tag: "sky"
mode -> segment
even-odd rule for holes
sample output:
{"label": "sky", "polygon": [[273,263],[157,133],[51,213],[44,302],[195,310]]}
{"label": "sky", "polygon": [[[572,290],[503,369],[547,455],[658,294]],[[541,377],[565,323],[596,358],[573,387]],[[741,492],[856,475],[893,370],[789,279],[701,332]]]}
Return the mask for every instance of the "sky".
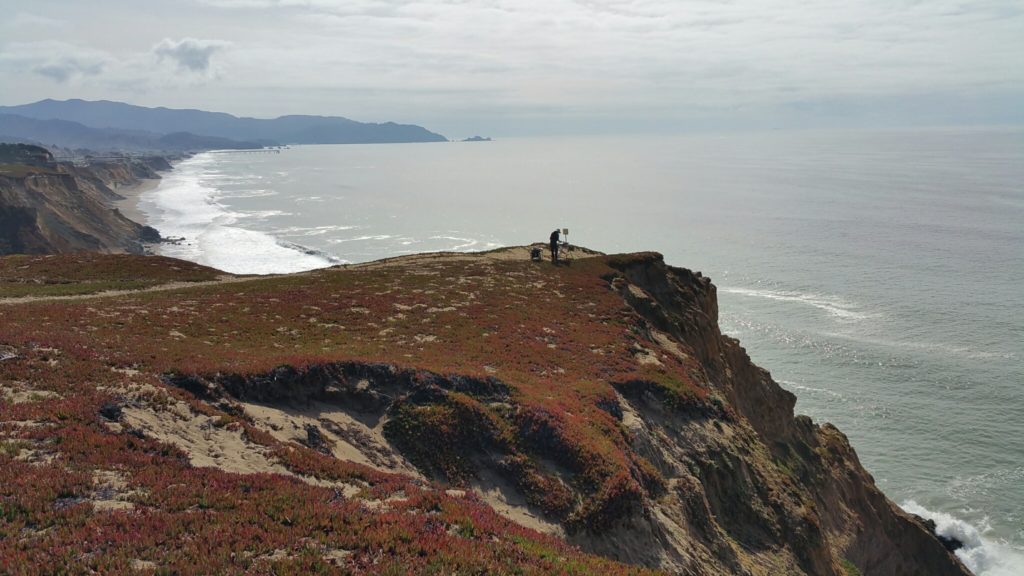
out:
{"label": "sky", "polygon": [[1024,0],[345,0],[0,0],[0,105],[16,105],[47,98],[108,99],[141,105],[202,109],[258,117],[298,114],[338,115],[358,120],[416,123],[454,138],[476,134],[505,136],[860,127],[1024,124]]}

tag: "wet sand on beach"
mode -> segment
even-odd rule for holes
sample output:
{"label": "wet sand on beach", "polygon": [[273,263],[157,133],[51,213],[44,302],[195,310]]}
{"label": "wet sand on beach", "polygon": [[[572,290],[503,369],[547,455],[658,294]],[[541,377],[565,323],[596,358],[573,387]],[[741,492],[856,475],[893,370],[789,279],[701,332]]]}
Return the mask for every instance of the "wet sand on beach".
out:
{"label": "wet sand on beach", "polygon": [[156,188],[160,184],[161,179],[143,179],[138,184],[127,186],[121,186],[114,191],[125,199],[115,201],[111,204],[116,208],[127,218],[140,224],[148,225],[147,216],[140,210],[139,205],[142,194],[150,191]]}

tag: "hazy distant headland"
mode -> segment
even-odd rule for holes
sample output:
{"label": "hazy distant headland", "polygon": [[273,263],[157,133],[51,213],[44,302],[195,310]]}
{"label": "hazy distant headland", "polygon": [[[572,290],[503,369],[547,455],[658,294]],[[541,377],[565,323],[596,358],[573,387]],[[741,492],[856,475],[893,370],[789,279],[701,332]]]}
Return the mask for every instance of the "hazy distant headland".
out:
{"label": "hazy distant headland", "polygon": [[47,100],[16,106],[0,106],[0,141],[17,141],[72,148],[87,148],[95,150],[148,151],[193,151],[215,149],[245,149],[288,144],[340,144],[442,142],[448,138],[419,126],[392,123],[365,123],[340,117],[292,115],[269,119],[244,118],[228,114],[189,109],[150,108],[109,101]]}

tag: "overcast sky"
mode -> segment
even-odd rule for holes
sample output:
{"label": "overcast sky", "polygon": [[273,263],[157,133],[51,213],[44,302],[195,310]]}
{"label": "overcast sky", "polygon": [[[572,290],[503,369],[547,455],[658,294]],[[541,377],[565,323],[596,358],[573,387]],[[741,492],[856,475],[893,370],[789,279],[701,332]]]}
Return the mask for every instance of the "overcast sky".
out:
{"label": "overcast sky", "polygon": [[419,123],[454,138],[477,133],[488,135],[905,125],[1024,124],[1024,0],[452,0],[446,1],[328,0],[0,0],[0,104],[21,104],[45,98],[109,99],[150,106],[191,107],[261,117],[300,113],[346,116],[357,120]]}

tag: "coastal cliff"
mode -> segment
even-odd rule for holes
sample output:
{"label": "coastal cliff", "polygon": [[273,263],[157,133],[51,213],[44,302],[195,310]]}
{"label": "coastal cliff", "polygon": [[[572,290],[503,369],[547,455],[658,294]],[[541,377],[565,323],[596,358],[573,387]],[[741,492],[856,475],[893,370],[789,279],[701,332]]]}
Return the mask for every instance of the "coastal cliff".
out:
{"label": "coastal cliff", "polygon": [[44,149],[26,145],[6,145],[11,150],[37,150],[42,151],[30,162],[15,158],[13,162],[0,160],[0,254],[19,253],[43,254],[82,251],[143,253],[145,242],[159,241],[158,231],[130,220],[111,207],[111,203],[122,198],[115,190],[120,187],[138,184],[143,179],[160,178],[155,169],[162,169],[167,160],[156,158],[93,162],[88,167],[54,162]]}
{"label": "coastal cliff", "polygon": [[169,571],[395,573],[574,573],[967,575],[967,571],[920,519],[903,512],[880,491],[841,431],[793,414],[795,399],[750,360],[738,341],[720,333],[715,285],[698,273],[666,265],[658,253],[607,256],[582,250],[570,267],[530,261],[525,247],[480,254],[427,254],[277,277],[236,277],[180,261],[155,257],[83,255],[0,258],[0,569],[38,574],[52,557],[64,558],[70,570],[164,569]]}

